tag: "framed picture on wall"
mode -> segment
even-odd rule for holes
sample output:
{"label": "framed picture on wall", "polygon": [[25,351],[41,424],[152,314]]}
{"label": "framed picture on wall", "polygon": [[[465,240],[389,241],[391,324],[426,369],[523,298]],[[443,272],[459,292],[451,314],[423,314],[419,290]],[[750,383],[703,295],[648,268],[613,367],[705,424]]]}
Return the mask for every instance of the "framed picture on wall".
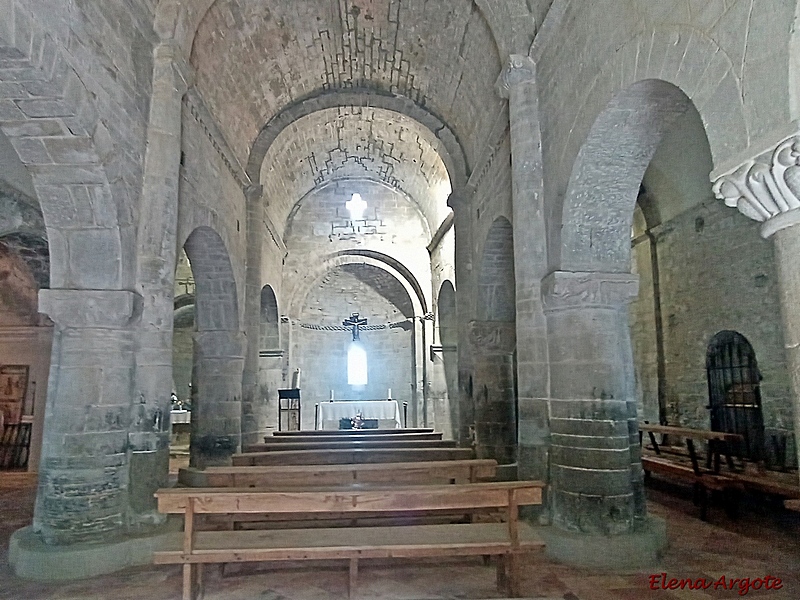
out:
{"label": "framed picture on wall", "polygon": [[17,424],[21,422],[23,408],[27,392],[29,368],[29,365],[0,365],[0,411],[4,416],[3,420],[5,424]]}

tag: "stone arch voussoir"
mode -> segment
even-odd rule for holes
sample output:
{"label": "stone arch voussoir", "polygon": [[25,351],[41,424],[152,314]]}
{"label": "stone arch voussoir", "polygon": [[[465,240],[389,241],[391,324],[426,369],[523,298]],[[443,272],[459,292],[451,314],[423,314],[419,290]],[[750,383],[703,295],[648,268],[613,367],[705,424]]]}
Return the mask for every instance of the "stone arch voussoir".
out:
{"label": "stone arch voussoir", "polygon": [[91,289],[123,289],[125,272],[130,272],[123,253],[117,208],[95,136],[99,134],[98,119],[91,97],[78,76],[67,62],[58,43],[41,30],[35,20],[17,4],[14,8],[13,42],[0,40],[0,53],[5,59],[0,67],[0,82],[5,83],[0,89],[0,128],[10,141],[31,176],[44,218],[51,254],[51,287],[56,288]]}

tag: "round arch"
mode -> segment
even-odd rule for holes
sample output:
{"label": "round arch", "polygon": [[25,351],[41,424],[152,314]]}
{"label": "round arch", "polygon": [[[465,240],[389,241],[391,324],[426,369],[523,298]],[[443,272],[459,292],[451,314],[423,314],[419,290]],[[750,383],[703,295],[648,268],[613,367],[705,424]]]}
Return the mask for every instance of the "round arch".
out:
{"label": "round arch", "polygon": [[292,295],[289,305],[289,315],[295,318],[299,316],[306,298],[313,284],[331,270],[347,264],[364,264],[376,267],[388,273],[402,285],[411,300],[415,316],[422,316],[427,313],[427,302],[418,281],[411,272],[398,261],[386,255],[373,251],[367,251],[349,250],[334,254],[322,261],[318,267],[307,272]]}
{"label": "round arch", "polygon": [[195,229],[188,237],[184,245],[185,250],[191,265],[196,287],[197,327],[199,331],[212,331],[216,330],[239,331],[239,314],[236,284],[228,250],[219,234],[210,227],[202,226]]}
{"label": "round arch", "polygon": [[280,333],[278,301],[275,293],[273,289],[270,285],[266,285],[261,289],[260,300],[260,316],[259,349],[275,349],[280,348]]}
{"label": "round arch", "polygon": [[658,79],[649,79],[635,83],[615,96],[597,118],[577,156],[564,200],[560,238],[560,269],[564,271],[599,271],[625,273],[630,271],[630,233],[635,205],[644,174],[662,140],[669,130],[693,105],[689,97],[674,84]]}

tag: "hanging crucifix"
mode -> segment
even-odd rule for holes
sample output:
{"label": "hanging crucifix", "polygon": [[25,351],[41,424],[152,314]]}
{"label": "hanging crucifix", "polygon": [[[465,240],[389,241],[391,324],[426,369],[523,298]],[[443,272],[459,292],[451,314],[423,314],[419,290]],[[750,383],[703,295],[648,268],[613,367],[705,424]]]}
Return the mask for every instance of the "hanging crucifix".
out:
{"label": "hanging crucifix", "polygon": [[368,320],[365,318],[359,319],[359,313],[352,313],[350,318],[346,319],[342,323],[343,326],[352,328],[353,341],[359,341],[360,328],[367,325]]}

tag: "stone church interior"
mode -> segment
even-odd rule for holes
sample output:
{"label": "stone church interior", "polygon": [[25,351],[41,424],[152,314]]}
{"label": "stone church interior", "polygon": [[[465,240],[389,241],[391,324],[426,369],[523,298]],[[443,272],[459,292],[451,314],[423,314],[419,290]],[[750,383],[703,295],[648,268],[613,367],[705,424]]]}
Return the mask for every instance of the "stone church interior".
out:
{"label": "stone church interior", "polygon": [[289,600],[353,598],[440,600],[520,597],[573,600],[653,598],[800,597],[800,301],[800,2],[778,0],[0,0],[0,598],[183,598]]}

